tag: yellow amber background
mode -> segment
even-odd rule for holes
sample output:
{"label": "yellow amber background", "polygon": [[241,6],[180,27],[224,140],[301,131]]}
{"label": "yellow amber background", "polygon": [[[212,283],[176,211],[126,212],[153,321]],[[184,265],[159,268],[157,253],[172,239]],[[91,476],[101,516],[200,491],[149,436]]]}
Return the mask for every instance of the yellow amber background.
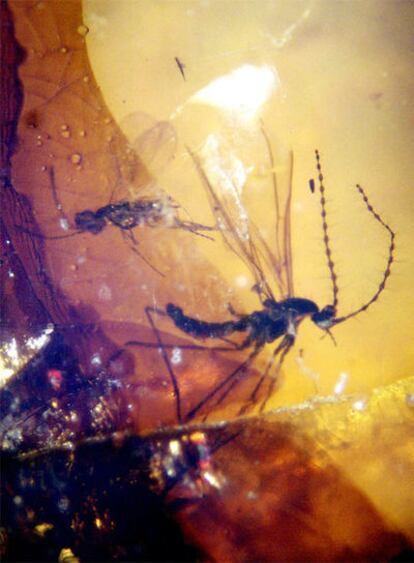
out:
{"label": "yellow amber background", "polygon": [[[288,375],[274,401],[275,406],[298,402],[316,394],[313,380],[304,373],[308,369],[318,376],[317,394],[331,394],[342,371],[350,375],[344,392],[362,394],[412,374],[414,348],[411,344],[414,322],[409,312],[414,302],[412,294],[413,266],[410,256],[413,237],[413,162],[412,111],[413,85],[410,45],[413,5],[403,2],[180,2],[85,1],[83,15],[90,30],[87,41],[91,63],[109,109],[119,121],[133,112],[142,112],[157,120],[171,119],[181,140],[197,145],[207,133],[214,133],[223,121],[218,111],[201,104],[192,104],[190,98],[214,80],[247,64],[271,66],[280,78],[280,85],[259,112],[275,146],[291,146],[295,155],[293,219],[293,244],[295,295],[312,298],[322,307],[332,299],[322,242],[318,197],[309,194],[308,179],[315,176],[314,147],[321,151],[328,195],[328,218],[340,289],[339,315],[356,308],[374,293],[385,268],[389,239],[365,209],[353,185],[361,182],[375,207],[397,232],[396,260],[386,290],[369,311],[335,329],[337,348],[308,321],[300,327],[298,341],[283,371]],[[207,217],[202,187],[181,146],[175,163],[160,172],[159,183],[199,218]],[[236,287],[237,274],[244,271],[238,259],[223,251],[220,264],[221,244],[212,245],[201,243],[206,253],[223,272],[247,312],[259,304],[249,289]],[[258,216],[264,221],[273,221],[266,201]],[[185,63],[186,80],[181,76],[174,57]],[[298,367],[298,350],[304,350],[304,368]],[[183,304],[190,313],[192,304]]]}
{"label": "yellow amber background", "polygon": [[[88,0],[84,2],[84,18],[90,30],[87,40],[91,64],[110,110],[119,122],[130,113],[144,112],[156,120],[172,120],[181,140],[196,144],[223,124],[222,113],[201,104],[192,104],[190,98],[212,81],[245,65],[268,65],[278,73],[280,85],[259,112],[276,147],[292,147],[295,157],[293,220],[293,244],[295,295],[314,299],[322,307],[332,297],[322,244],[319,202],[308,190],[308,179],[315,176],[314,148],[321,150],[328,194],[330,232],[340,287],[340,315],[356,308],[374,293],[386,264],[388,237],[367,213],[353,185],[358,182],[365,188],[374,206],[396,232],[396,258],[386,290],[369,311],[335,329],[337,348],[308,321],[301,326],[295,348],[284,367],[285,379],[272,404],[278,408],[301,406],[288,411],[302,429],[309,431],[350,478],[365,491],[384,515],[414,538],[412,479],[413,385],[413,263],[410,256],[413,242],[414,176],[412,122],[413,77],[410,48],[414,7],[409,2],[346,2],[147,2]],[[200,218],[206,205],[197,175],[190,168],[182,144],[175,163],[159,173],[159,183]],[[229,263],[229,255],[217,244],[211,257],[247,311],[258,306],[256,297],[246,288],[237,287],[237,276],[244,271],[236,257]],[[343,393],[352,398],[315,408],[316,397],[330,397],[341,373],[350,375]],[[266,225],[271,221],[267,202],[258,211]],[[185,63],[186,80],[181,76],[174,57]],[[190,313],[197,312],[197,304],[179,303]],[[207,257],[213,252],[207,242],[199,241]],[[354,407],[359,398],[362,411]]]}

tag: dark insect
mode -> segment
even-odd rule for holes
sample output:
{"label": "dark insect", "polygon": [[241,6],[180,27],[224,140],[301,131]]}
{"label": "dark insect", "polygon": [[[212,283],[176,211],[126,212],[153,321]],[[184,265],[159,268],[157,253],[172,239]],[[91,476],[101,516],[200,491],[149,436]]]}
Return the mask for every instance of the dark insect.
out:
{"label": "dark insect", "polygon": [[138,242],[133,232],[134,228],[141,226],[153,228],[160,227],[185,230],[205,238],[212,238],[202,233],[215,230],[215,228],[203,225],[187,220],[181,219],[178,214],[180,207],[171,197],[159,198],[142,197],[132,201],[121,201],[108,204],[95,210],[86,210],[76,213],[74,217],[74,224],[72,224],[65,213],[57,195],[54,168],[48,168],[51,189],[55,205],[61,216],[61,226],[66,230],[73,231],[63,235],[50,236],[32,232],[22,227],[18,227],[29,234],[48,240],[56,240],[63,239],[87,232],[95,235],[100,233],[106,227],[111,224],[118,228],[125,239],[131,243],[131,248],[145,263],[162,276],[164,275],[149,262],[138,249]]}
{"label": "dark insect", "polygon": [[315,183],[313,178],[309,180],[309,186],[311,193],[314,193],[315,189]]}
{"label": "dark insect", "polygon": [[184,80],[184,81],[186,80],[185,73],[185,69],[186,65],[177,57],[175,57],[175,61]]}
{"label": "dark insect", "polygon": [[[241,236],[234,219],[234,213],[213,187],[198,157],[189,151],[205,187],[225,244],[247,265],[255,280],[254,288],[260,300],[261,308],[249,314],[238,314],[229,306],[233,318],[225,321],[213,322],[202,320],[186,315],[181,307],[172,303],[167,304],[165,310],[152,307],[147,307],[147,315],[157,337],[157,344],[133,341],[126,344],[141,346],[158,346],[161,350],[175,392],[177,417],[179,421],[190,421],[208,404],[218,406],[241,381],[247,370],[266,344],[278,341],[270,359],[239,414],[243,413],[260,400],[260,412],[264,409],[274,390],[283,361],[295,342],[299,324],[308,316],[318,328],[325,331],[333,338],[330,330],[335,326],[364,311],[379,298],[385,287],[394,260],[395,234],[371,205],[366,194],[360,185],[356,186],[369,212],[388,233],[390,237],[388,260],[382,280],[373,296],[357,309],[343,316],[337,316],[338,300],[338,287],[328,232],[324,180],[321,169],[319,152],[315,150],[319,185],[323,238],[332,287],[332,302],[321,309],[313,300],[294,296],[293,288],[290,213],[292,189],[293,155],[290,155],[290,177],[288,193],[282,215],[282,203],[279,199],[277,184],[270,141],[263,130],[272,170],[272,179],[276,210],[276,250],[272,251],[254,224],[249,221],[247,236]],[[211,351],[251,350],[246,358],[214,387],[184,415],[182,411],[180,391],[173,367],[165,348],[173,347],[162,343],[160,334],[154,321],[154,315],[170,318],[179,330],[197,340],[216,339],[223,341],[225,346],[204,347]],[[269,280],[265,275],[265,267],[271,269],[281,299],[277,300]],[[194,345],[178,347],[203,350],[203,346]],[[229,337],[243,334],[242,341],[236,342]],[[263,395],[265,381],[269,385]],[[285,221],[281,225],[283,213]]]}

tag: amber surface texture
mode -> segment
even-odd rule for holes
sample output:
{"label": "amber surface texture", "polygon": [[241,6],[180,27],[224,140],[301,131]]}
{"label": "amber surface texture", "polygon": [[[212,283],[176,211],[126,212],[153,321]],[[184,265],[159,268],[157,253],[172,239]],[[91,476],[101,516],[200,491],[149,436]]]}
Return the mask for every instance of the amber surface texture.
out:
{"label": "amber surface texture", "polygon": [[[407,257],[412,244],[412,132],[408,125],[414,91],[409,54],[413,5],[405,2],[247,2],[132,2],[121,0],[9,0],[1,2],[1,245],[0,402],[1,490],[0,555],[4,561],[217,561],[408,561],[414,558],[414,410],[412,288],[412,263]],[[316,322],[333,303],[343,323]]]}

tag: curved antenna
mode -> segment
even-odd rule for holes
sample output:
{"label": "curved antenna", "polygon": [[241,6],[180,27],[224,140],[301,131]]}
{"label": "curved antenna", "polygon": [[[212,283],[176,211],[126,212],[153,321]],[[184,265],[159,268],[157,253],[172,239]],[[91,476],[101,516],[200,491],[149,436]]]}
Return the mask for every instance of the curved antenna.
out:
{"label": "curved antenna", "polygon": [[76,231],[68,234],[62,235],[51,236],[45,235],[31,231],[20,225],[15,225],[16,228],[21,231],[33,237],[38,238],[45,240],[53,240],[69,238],[77,235],[81,234],[82,231],[80,231],[76,230]]}
{"label": "curved antenna", "polygon": [[332,288],[333,296],[332,305],[336,311],[338,303],[338,296],[339,290],[337,282],[337,276],[335,272],[335,266],[332,257],[328,227],[326,219],[327,214],[326,211],[326,203],[324,181],[324,177],[322,173],[319,150],[315,150],[316,162],[316,166],[318,174],[320,198],[321,212],[323,235],[324,233],[323,240],[325,248],[325,254],[332,284]]}
{"label": "curved antenna", "polygon": [[80,234],[80,231],[72,226],[70,222],[68,217],[64,211],[63,207],[58,197],[56,186],[55,178],[55,174],[54,167],[51,165],[49,169],[48,167],[48,172],[53,201],[57,210],[59,213],[65,224],[67,224],[74,232],[63,235],[50,236],[35,232],[31,231],[20,225],[15,225],[19,230],[33,237],[39,238],[47,240],[58,240],[68,238]]}
{"label": "curved antenna", "polygon": [[368,309],[373,303],[377,301],[380,295],[384,290],[388,279],[391,273],[391,268],[394,261],[395,241],[395,233],[391,228],[374,209],[369,200],[365,192],[361,186],[357,183],[356,187],[360,194],[369,212],[374,218],[377,221],[387,230],[390,236],[390,242],[388,258],[383,277],[374,295],[363,305],[354,311],[344,316],[336,318],[331,321],[333,325],[340,323],[350,318],[354,317],[360,313]]}

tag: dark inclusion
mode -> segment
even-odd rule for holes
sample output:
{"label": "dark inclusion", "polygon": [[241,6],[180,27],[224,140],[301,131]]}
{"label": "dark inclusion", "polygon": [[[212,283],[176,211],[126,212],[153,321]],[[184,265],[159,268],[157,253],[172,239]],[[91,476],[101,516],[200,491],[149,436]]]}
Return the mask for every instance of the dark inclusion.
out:
{"label": "dark inclusion", "polygon": [[[152,450],[144,439],[129,437],[120,448],[110,440],[79,446],[75,452],[59,450],[50,452],[33,459],[20,460],[11,456],[4,456],[2,472],[2,526],[5,530],[5,560],[27,560],[29,553],[31,561],[57,561],[61,549],[68,548],[82,561],[175,561],[200,560],[200,554],[194,549],[185,544],[178,526],[167,513],[163,497],[152,491],[148,469]],[[54,526],[42,536],[35,532],[36,526],[43,523],[50,523]],[[99,529],[96,525],[98,516],[103,526]]]}
{"label": "dark inclusion", "polygon": [[76,356],[61,333],[55,331],[49,343],[0,393],[0,403],[1,413],[0,432],[1,446],[3,450],[20,454],[35,449],[41,449],[70,444],[88,436],[99,435],[124,428],[127,424],[127,407],[121,404],[118,397],[116,403],[110,403],[115,389],[122,383],[111,378],[103,366],[102,372],[90,378],[82,372]]}
{"label": "dark inclusion", "polygon": [[[62,549],[68,548],[82,561],[100,561],[199,560],[201,555],[185,544],[178,526],[169,514],[162,491],[154,491],[150,465],[159,442],[122,433],[114,440],[112,432],[127,426],[127,415],[119,401],[111,401],[114,390],[104,377],[97,377],[93,383],[81,372],[75,355],[61,334],[55,333],[47,346],[1,393],[2,474],[1,483],[2,504],[0,530],[0,554],[8,561],[30,560],[35,561],[57,561]],[[108,407],[108,415],[96,420],[92,413],[104,398]],[[39,525],[50,526],[45,532],[39,533]]]}

